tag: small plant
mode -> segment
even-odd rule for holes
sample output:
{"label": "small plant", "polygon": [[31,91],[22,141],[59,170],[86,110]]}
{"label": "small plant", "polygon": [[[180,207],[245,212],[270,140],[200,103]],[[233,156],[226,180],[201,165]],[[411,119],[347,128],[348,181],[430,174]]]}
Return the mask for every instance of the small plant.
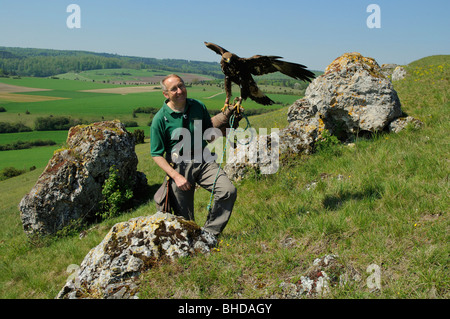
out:
{"label": "small plant", "polygon": [[102,189],[103,200],[101,202],[101,209],[97,214],[103,219],[111,218],[117,216],[127,203],[133,196],[133,192],[128,185],[121,180],[118,174],[119,170],[112,166],[109,171],[109,175],[108,179],[106,179]]}
{"label": "small plant", "polygon": [[321,138],[316,141],[315,145],[316,151],[321,152],[331,153],[335,155],[339,155],[338,144],[339,146],[340,142],[339,139],[335,136],[330,134],[330,132],[326,129],[321,133]]}

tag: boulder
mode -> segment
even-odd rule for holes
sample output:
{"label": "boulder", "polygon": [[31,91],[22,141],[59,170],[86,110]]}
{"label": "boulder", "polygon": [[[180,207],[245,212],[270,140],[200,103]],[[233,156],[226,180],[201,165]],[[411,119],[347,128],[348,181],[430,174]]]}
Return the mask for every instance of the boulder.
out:
{"label": "boulder", "polygon": [[401,131],[406,128],[408,124],[412,126],[414,129],[418,129],[422,127],[423,127],[424,123],[418,119],[415,118],[411,116],[403,116],[405,117],[400,117],[391,122],[388,126],[388,128],[389,132],[393,133],[397,133]]}
{"label": "boulder", "polygon": [[396,64],[382,64],[381,66],[381,70],[383,74],[387,77],[391,77],[394,70],[398,65]]}
{"label": "boulder", "polygon": [[392,74],[392,81],[397,81],[401,80],[405,78],[407,73],[404,67],[400,66],[397,66],[394,70]]}
{"label": "boulder", "polygon": [[320,138],[325,128],[325,124],[322,118],[318,112],[317,106],[310,103],[309,99],[303,98],[305,99],[298,100],[288,109],[288,126],[280,131],[280,153],[294,153],[311,154],[313,151],[314,143]]}
{"label": "boulder", "polygon": [[124,125],[118,121],[106,121],[92,124],[75,126],[70,129],[65,147],[56,151],[36,183],[29,193],[24,196],[19,205],[20,212],[24,230],[28,234],[37,234],[41,235],[52,234],[74,221],[79,219],[92,217],[96,212],[102,199],[102,187],[109,174],[109,169],[114,166],[118,171],[119,178],[128,183],[132,189],[147,183],[144,173],[137,172],[138,159],[135,153],[133,136],[126,130]]}
{"label": "boulder", "polygon": [[366,132],[375,132],[382,131],[393,120],[402,115],[400,102],[391,82],[382,72],[380,67],[374,59],[365,57],[358,53],[346,53],[332,62],[326,69],[324,74],[315,79],[308,87],[305,93],[305,98],[311,106],[317,107],[317,114],[323,121],[327,130],[341,140],[345,140],[352,136]]}
{"label": "boulder", "polygon": [[239,138],[234,148],[230,147],[227,150],[227,162],[224,166],[224,170],[230,180],[239,181],[252,171],[257,174],[272,174],[277,172],[279,168],[279,148],[280,144],[279,133],[279,129],[272,129],[272,133],[268,134],[257,135],[256,130],[252,128],[253,133],[249,138]]}
{"label": "boulder", "polygon": [[114,225],[99,245],[91,250],[86,256],[79,267],[76,267],[77,271],[73,277],[68,279],[65,285],[58,294],[57,299],[101,298],[106,299],[120,298],[124,299],[137,298],[138,282],[139,275],[145,271],[150,269],[162,260],[172,261],[179,257],[190,256],[196,253],[209,253],[212,247],[218,245],[215,237],[201,230],[201,228],[192,221],[188,221],[180,217],[166,213],[158,212],[151,216],[134,218],[127,221]]}

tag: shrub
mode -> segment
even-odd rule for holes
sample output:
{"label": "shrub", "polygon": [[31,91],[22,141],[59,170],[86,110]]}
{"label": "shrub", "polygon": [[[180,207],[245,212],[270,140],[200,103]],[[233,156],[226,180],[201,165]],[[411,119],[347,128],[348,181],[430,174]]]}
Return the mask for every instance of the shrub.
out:
{"label": "shrub", "polygon": [[125,126],[126,127],[138,127],[138,123],[135,121],[123,121],[123,123]]}
{"label": "shrub", "polygon": [[118,174],[118,170],[113,165],[109,171],[109,177],[106,179],[102,189],[103,200],[101,202],[101,209],[97,214],[103,219],[111,218],[118,216],[125,206],[129,200],[133,197],[133,193],[130,187],[125,182],[121,180]]}
{"label": "shrub", "polygon": [[140,144],[144,143],[145,134],[144,130],[138,129],[132,133],[136,144]]}
{"label": "shrub", "polygon": [[0,133],[10,133],[25,132],[29,132],[33,130],[21,123],[16,123],[0,122]]}
{"label": "shrub", "polygon": [[83,123],[82,122],[81,120],[76,120],[69,117],[60,116],[56,117],[50,116],[48,117],[38,117],[35,121],[35,128],[37,131],[41,131],[64,130],[68,130],[72,127]]}
{"label": "shrub", "polygon": [[24,142],[19,140],[11,144],[1,145],[0,146],[0,151],[14,150],[27,149],[37,146],[42,146],[55,145],[56,143],[55,141],[49,140],[42,140],[28,141]]}
{"label": "shrub", "polygon": [[13,177],[18,176],[24,173],[26,171],[22,170],[19,170],[13,167],[6,167],[0,171],[0,181],[2,181]]}

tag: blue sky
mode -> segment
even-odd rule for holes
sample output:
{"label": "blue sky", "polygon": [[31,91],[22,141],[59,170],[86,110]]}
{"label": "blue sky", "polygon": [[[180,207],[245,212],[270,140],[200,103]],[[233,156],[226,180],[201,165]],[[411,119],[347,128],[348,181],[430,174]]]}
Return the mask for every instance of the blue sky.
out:
{"label": "blue sky", "polygon": [[[315,70],[322,70],[337,57],[347,52],[357,52],[375,58],[379,64],[388,63],[406,64],[423,57],[438,54],[450,54],[450,0],[444,0],[296,0],[292,1],[284,0],[273,1],[259,0],[181,0],[125,0],[0,0],[0,46],[82,50],[148,57],[184,59],[204,61],[219,61],[219,56],[205,47],[203,41],[213,42],[243,57],[248,57],[256,54],[279,55],[287,61],[302,63]],[[70,14],[66,12],[67,5],[74,3],[81,8],[81,28],[69,29],[65,23]],[[366,20],[372,13],[365,12],[369,4],[376,4],[380,7],[381,28],[368,28]]]}

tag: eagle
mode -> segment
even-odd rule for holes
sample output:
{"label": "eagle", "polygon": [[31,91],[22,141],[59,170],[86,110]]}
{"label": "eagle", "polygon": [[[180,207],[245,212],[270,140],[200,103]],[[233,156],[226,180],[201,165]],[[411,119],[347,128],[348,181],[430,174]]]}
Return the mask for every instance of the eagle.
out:
{"label": "eagle", "polygon": [[295,79],[311,82],[315,77],[314,73],[306,69],[306,66],[299,64],[289,62],[281,61],[282,57],[276,56],[255,55],[249,58],[242,58],[213,43],[208,42],[204,42],[207,47],[221,56],[221,65],[222,71],[225,75],[224,84],[226,96],[225,105],[224,109],[229,103],[232,93],[231,87],[233,82],[240,86],[240,96],[238,104],[240,104],[240,101],[249,98],[262,105],[271,105],[275,102],[264,94],[258,87],[252,76],[253,75],[262,75],[278,71]]}

